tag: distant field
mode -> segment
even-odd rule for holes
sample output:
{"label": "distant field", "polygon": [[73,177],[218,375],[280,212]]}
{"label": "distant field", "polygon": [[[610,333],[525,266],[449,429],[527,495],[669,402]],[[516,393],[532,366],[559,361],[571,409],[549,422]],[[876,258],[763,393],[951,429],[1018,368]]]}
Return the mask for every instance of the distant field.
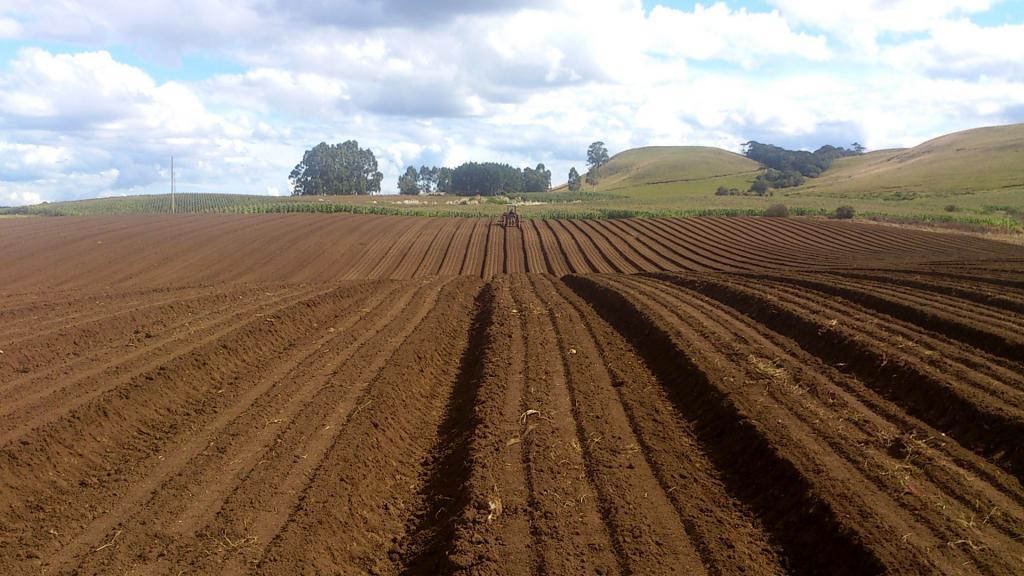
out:
{"label": "distant field", "polygon": [[[747,190],[761,166],[742,156],[721,149],[702,147],[646,147],[619,153],[598,171],[598,183],[574,194],[562,186],[551,192],[502,197],[474,198],[444,196],[416,197],[389,195],[354,197],[272,197],[251,195],[177,194],[176,211],[183,213],[225,213],[328,212],[406,215],[496,217],[513,201],[526,218],[617,218],[621,217],[761,215],[771,204],[784,203],[795,215],[831,215],[838,206],[851,205],[859,218],[918,224],[935,224],[1018,233],[1024,231],[1024,124],[980,129],[943,136],[910,149],[884,150],[837,161],[827,172],[797,188],[776,190],[773,197],[714,195],[718,186]],[[170,213],[170,195],[154,195],[62,202],[0,210],[2,214],[75,215]]]}

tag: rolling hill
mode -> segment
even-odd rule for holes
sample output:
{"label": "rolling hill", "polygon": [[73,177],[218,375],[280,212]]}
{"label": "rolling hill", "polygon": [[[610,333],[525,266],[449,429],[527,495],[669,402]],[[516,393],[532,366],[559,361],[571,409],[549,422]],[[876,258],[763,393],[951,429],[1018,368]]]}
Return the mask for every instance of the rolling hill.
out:
{"label": "rolling hill", "polygon": [[881,150],[858,157],[841,159],[820,177],[809,181],[799,190],[810,195],[851,196],[899,200],[916,196],[952,196],[1024,186],[1024,123],[1005,126],[979,128],[942,136],[908,149]]}
{"label": "rolling hill", "polygon": [[1024,216],[1024,124],[972,129],[935,138],[912,148],[874,151],[861,156],[839,159],[821,175],[796,188],[775,190],[772,198],[713,196],[718,185],[745,190],[762,166],[740,155],[716,148],[692,147],[645,147],[619,153],[598,171],[598,184],[591,190],[619,196],[611,203],[651,211],[709,209],[729,210],[762,209],[773,203],[783,203],[800,213],[830,213],[841,205],[852,205],[860,216],[899,221],[961,224],[1017,230]]}
{"label": "rolling hill", "polygon": [[598,170],[598,191],[611,191],[635,186],[704,181],[739,177],[752,180],[760,168],[759,164],[741,155],[718,148],[689,146],[658,146],[632,149],[615,155]]}
{"label": "rolling hill", "polygon": [[[414,197],[391,195],[275,198],[265,196],[181,194],[178,201],[179,212],[333,212],[497,217],[509,202],[517,202],[526,217],[595,218],[635,216],[755,215],[776,203],[784,203],[795,214],[827,215],[843,204],[854,207],[858,217],[913,223],[943,223],[1018,232],[1024,223],[1024,124],[973,129],[943,136],[909,149],[882,150],[836,161],[825,173],[796,188],[775,190],[772,197],[714,195],[718,186],[747,190],[762,166],[739,154],[716,148],[691,146],[655,146],[632,149],[617,154],[597,171],[597,185],[586,184],[581,192],[569,193],[563,185],[550,192],[524,194],[514,198]],[[165,194],[64,202],[0,210],[2,214],[75,215],[170,212],[170,199]]]}

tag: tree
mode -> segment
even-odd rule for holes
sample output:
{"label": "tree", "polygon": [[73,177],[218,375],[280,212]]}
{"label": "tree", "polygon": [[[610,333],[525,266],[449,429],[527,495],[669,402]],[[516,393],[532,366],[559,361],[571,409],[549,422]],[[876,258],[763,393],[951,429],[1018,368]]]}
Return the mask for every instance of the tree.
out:
{"label": "tree", "polygon": [[430,194],[434,191],[436,184],[436,177],[438,172],[438,168],[434,167],[433,168],[422,165],[419,170],[418,179],[420,192],[424,194]]}
{"label": "tree", "polygon": [[572,167],[569,172],[568,177],[568,189],[572,192],[577,192],[581,189],[582,181],[581,177],[575,167]]}
{"label": "tree", "polygon": [[437,168],[436,185],[436,191],[440,193],[448,193],[452,191],[451,180],[453,170],[446,167]]}
{"label": "tree", "polygon": [[357,140],[350,140],[340,144],[329,145],[324,142],[305,152],[302,159],[290,173],[289,180],[293,195],[365,195],[379,192],[383,175],[378,169],[378,165],[372,150],[359,148]]}
{"label": "tree", "polygon": [[851,146],[851,150],[857,155],[861,155],[865,153],[866,150],[865,147],[858,142],[854,142]]}
{"label": "tree", "polygon": [[609,161],[609,154],[603,142],[598,141],[591,144],[588,149],[587,155],[588,171],[592,172]]}
{"label": "tree", "polygon": [[420,192],[420,188],[418,184],[418,174],[416,170],[413,166],[408,166],[405,172],[398,178],[398,185],[399,193],[405,195],[418,195]]}
{"label": "tree", "polygon": [[523,184],[522,188],[524,192],[544,192],[550,189],[551,185],[551,171],[546,168],[543,163],[539,163],[536,168],[530,168],[528,167],[523,170]]}

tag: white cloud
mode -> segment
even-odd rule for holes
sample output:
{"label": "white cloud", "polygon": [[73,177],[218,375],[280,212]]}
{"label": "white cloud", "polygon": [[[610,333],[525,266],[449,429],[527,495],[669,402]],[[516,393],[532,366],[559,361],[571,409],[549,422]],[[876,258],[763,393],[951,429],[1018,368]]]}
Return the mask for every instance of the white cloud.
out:
{"label": "white cloud", "polygon": [[890,47],[885,50],[885,60],[902,69],[919,69],[938,76],[991,77],[1008,77],[1024,81],[1024,25],[1007,25],[991,27],[982,27],[966,19],[961,19],[954,21],[943,21],[934,26],[928,38]]}
{"label": "white cloud", "polygon": [[[560,180],[571,165],[582,166],[587,144],[601,138],[614,151],[647,144],[704,144],[736,149],[750,138],[798,147],[861,142],[872,148],[908,144],[960,128],[1024,119],[1023,26],[982,27],[963,18],[990,6],[985,0],[881,0],[836,3],[805,0],[771,0],[775,10],[733,9],[723,2],[709,3],[687,10],[658,6],[647,11],[639,0],[484,1],[423,3],[412,0],[344,0],[334,3],[249,0],[115,3],[0,1],[0,37],[14,35],[26,47],[0,69],[0,180],[7,203],[37,195],[46,199],[164,190],[168,157],[175,154],[181,191],[219,191],[275,194],[287,190],[287,174],[308,146],[354,139],[375,151],[389,191],[406,164],[456,164],[469,160],[495,160],[522,166],[544,162]],[[238,72],[204,74],[197,80],[156,81],[190,65],[191,56],[229,62]],[[132,58],[162,69],[162,75],[118,60],[102,47],[133,46]],[[30,47],[33,42],[49,40],[83,46],[65,54]]]}
{"label": "white cloud", "polygon": [[987,11],[994,3],[990,0],[863,0],[836,2],[823,2],[819,0],[768,0],[793,22],[811,26],[831,33],[850,46],[869,55],[875,55],[878,50],[877,38],[884,32],[907,33],[928,31],[951,16]]}
{"label": "white cloud", "polygon": [[0,39],[12,39],[17,37],[21,31],[21,26],[15,19],[0,16]]}
{"label": "white cloud", "polygon": [[[220,75],[203,82],[199,87],[207,102],[265,113],[286,112],[298,116],[326,116],[336,111],[351,98],[344,80],[314,73],[295,73],[281,69],[261,67],[249,70],[243,74]],[[273,130],[267,123],[262,124],[264,130]]]}
{"label": "white cloud", "polygon": [[[53,54],[45,50],[30,48],[21,50],[5,72],[0,72],[0,147],[5,153],[3,180],[37,179],[41,186],[65,197],[96,194],[96,186],[108,186],[124,192],[161,180],[161,167],[171,155],[199,160],[216,159],[231,164],[226,159],[245,151],[245,141],[254,131],[242,123],[235,123],[209,111],[190,88],[177,82],[156,83],[145,71],[115,61],[109,53],[101,51],[72,54]],[[104,178],[73,182],[72,174],[104,174]],[[55,186],[62,177],[67,179],[66,191]],[[216,165],[210,165],[211,174],[217,173]]]}
{"label": "white cloud", "polygon": [[4,183],[0,181],[0,204],[18,206],[25,205],[38,204],[43,201],[41,193],[27,190],[15,190]]}
{"label": "white cloud", "polygon": [[57,128],[60,132],[91,131],[102,133],[131,132],[148,138],[217,133],[225,128],[225,123],[218,117],[209,113],[188,87],[174,82],[158,85],[142,70],[115,61],[109,53],[104,51],[69,54],[55,54],[36,48],[26,48],[10,63],[8,72],[0,74],[0,109],[4,110],[0,126],[23,129]]}
{"label": "white cloud", "polygon": [[721,2],[706,8],[699,4],[692,13],[657,5],[649,16],[649,32],[654,48],[674,56],[698,60],[720,59],[751,67],[766,60],[781,56],[796,56],[812,60],[826,60],[830,54],[825,36],[794,32],[786,21],[778,12],[764,13],[751,13],[744,9],[733,11]]}

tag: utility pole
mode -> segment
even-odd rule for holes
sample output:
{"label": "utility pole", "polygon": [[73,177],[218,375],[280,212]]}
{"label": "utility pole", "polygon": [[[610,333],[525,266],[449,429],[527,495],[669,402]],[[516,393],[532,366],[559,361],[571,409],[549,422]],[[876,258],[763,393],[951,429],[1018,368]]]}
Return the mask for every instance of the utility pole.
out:
{"label": "utility pole", "polygon": [[175,194],[175,185],[174,162],[174,158],[172,155],[171,160],[171,210],[172,214],[176,213]]}

